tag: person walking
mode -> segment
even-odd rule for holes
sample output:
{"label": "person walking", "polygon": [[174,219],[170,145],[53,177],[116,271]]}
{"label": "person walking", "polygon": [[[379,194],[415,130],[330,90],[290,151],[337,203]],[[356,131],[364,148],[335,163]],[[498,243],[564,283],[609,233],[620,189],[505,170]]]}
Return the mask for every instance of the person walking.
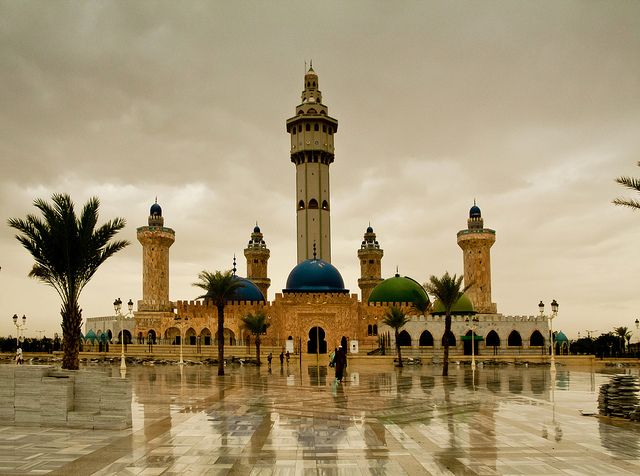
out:
{"label": "person walking", "polygon": [[290,353],[287,349],[286,354],[286,358],[287,366],[289,365],[290,357]]}
{"label": "person walking", "polygon": [[284,351],[281,351],[280,355],[279,356],[281,367],[283,366],[284,360]]}
{"label": "person walking", "polygon": [[335,377],[337,382],[342,382],[343,378],[344,369],[346,366],[346,356],[344,351],[341,346],[337,348],[335,358]]}
{"label": "person walking", "polygon": [[272,360],[273,356],[271,352],[270,351],[267,357],[268,363],[268,369],[270,370],[272,366]]}

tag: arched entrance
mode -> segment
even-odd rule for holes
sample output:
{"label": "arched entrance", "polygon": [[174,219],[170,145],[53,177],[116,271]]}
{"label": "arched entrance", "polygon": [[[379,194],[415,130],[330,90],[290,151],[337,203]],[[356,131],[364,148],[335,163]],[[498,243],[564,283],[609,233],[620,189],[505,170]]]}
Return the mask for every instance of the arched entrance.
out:
{"label": "arched entrance", "polygon": [[[231,329],[225,328],[224,329],[223,335],[224,337],[224,344],[227,345],[236,345],[236,338],[235,334]],[[219,335],[216,331],[215,338],[215,343],[217,344]]]}
{"label": "arched entrance", "polygon": [[486,345],[487,347],[491,347],[493,351],[493,355],[496,355],[498,349],[500,345],[500,338],[496,331],[495,330],[491,330],[487,335],[486,340]]}
{"label": "arched entrance", "polygon": [[309,334],[308,333],[309,338],[307,344],[307,353],[312,354],[327,354],[327,343],[325,339],[325,332],[323,328],[317,326],[310,329]]}
{"label": "arched entrance", "polygon": [[410,347],[411,345],[411,337],[409,333],[405,330],[404,330],[398,334],[398,345],[401,346],[405,346]]}
{"label": "arched entrance", "polygon": [[432,334],[427,330],[426,330],[422,332],[422,333],[419,340],[419,345],[422,346],[428,346],[433,347],[434,343]]}
{"label": "arched entrance", "polygon": [[538,331],[540,330],[536,330],[531,334],[530,339],[530,346],[544,346],[544,340],[543,335]]}
{"label": "arched entrance", "polygon": [[155,330],[152,329],[148,331],[147,338],[148,342],[152,344],[156,344],[156,334]]}
{"label": "arched entrance", "polygon": [[473,343],[474,347],[473,352],[475,355],[479,355],[478,343],[479,339],[477,334],[473,333],[473,336],[471,329],[465,334],[465,338],[463,340],[463,347],[464,355],[472,355],[472,337],[474,338]]}
{"label": "arched entrance", "polygon": [[511,347],[521,347],[522,345],[522,340],[521,336],[519,332],[515,330],[513,330],[509,335],[507,344]]}
{"label": "arched entrance", "polygon": [[117,341],[117,343],[122,343],[124,339],[124,344],[131,344],[132,342],[132,338],[131,333],[127,330],[125,328],[124,333],[124,338],[123,340],[122,333],[123,332],[118,332]]}

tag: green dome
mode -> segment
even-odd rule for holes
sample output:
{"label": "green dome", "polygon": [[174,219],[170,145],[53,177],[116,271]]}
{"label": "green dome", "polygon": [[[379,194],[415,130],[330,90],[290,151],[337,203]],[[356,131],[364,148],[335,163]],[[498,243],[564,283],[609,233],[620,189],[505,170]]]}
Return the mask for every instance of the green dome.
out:
{"label": "green dome", "polygon": [[555,335],[555,339],[553,339],[557,342],[561,342],[564,341],[568,342],[568,338],[567,337],[562,331],[558,331]]}
{"label": "green dome", "polygon": [[407,277],[401,277],[398,273],[395,276],[387,279],[376,286],[372,291],[368,300],[369,303],[412,303],[419,308],[429,303],[429,298],[425,291],[419,283],[411,278]]}
{"label": "green dome", "polygon": [[[475,314],[475,312],[471,301],[464,293],[454,305],[451,312],[452,315],[466,315]],[[445,313],[444,307],[440,301],[441,300],[436,300],[433,306],[432,314],[437,315],[444,315]]]}

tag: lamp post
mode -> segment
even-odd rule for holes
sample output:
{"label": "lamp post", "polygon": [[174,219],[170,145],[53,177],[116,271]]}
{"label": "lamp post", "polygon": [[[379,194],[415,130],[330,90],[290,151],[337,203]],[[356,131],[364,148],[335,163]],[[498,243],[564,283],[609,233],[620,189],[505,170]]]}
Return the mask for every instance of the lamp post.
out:
{"label": "lamp post", "polygon": [[16,345],[17,345],[16,350],[20,345],[19,341],[20,335],[20,330],[25,329],[26,329],[26,315],[23,314],[22,319],[21,317],[22,323],[22,324],[17,323],[19,319],[17,315],[18,314],[14,314],[12,318],[14,324],[17,330]]}
{"label": "lamp post", "polygon": [[545,316],[544,311],[545,304],[541,301],[538,306],[540,311],[540,315],[547,318],[549,322],[551,341],[550,373],[554,376],[556,372],[555,359],[555,344],[553,330],[553,319],[557,316],[559,305],[554,298],[551,304],[552,313],[548,316]]}
{"label": "lamp post", "polygon": [[476,369],[475,354],[475,338],[474,333],[475,335],[476,326],[479,321],[480,320],[476,317],[470,318],[472,319],[467,318],[466,321],[467,323],[471,322],[471,333],[472,331],[471,340],[471,344],[472,358],[471,369],[474,370]]}
{"label": "lamp post", "polygon": [[[116,315],[120,321],[121,327],[120,339],[121,347],[121,359],[120,370],[126,370],[125,349],[124,321],[124,317],[121,312],[122,306],[122,302],[120,298],[117,298],[113,304]],[[130,298],[128,302],[128,311],[127,315],[130,315],[133,309],[133,302]]]}
{"label": "lamp post", "polygon": [[637,317],[635,321],[635,325],[636,327],[638,333],[639,331],[638,338],[638,343],[640,346],[640,321]]}

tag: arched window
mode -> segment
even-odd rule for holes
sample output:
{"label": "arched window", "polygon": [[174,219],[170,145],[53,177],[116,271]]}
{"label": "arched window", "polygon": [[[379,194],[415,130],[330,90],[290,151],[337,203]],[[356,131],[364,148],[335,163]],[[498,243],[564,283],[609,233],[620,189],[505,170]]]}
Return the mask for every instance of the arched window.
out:
{"label": "arched window", "polygon": [[309,87],[310,87],[311,83],[308,81],[307,80],[306,86]]}
{"label": "arched window", "polygon": [[316,122],[314,125],[314,131],[319,131],[319,126]]}
{"label": "arched window", "polygon": [[324,123],[322,127],[323,132],[325,132],[326,134],[327,130],[326,126]]}
{"label": "arched window", "polygon": [[411,337],[409,333],[405,330],[404,330],[399,334],[398,339],[398,345],[401,346],[411,346]]}
{"label": "arched window", "polygon": [[298,132],[301,132],[302,130],[302,126],[300,123],[298,126]]}
{"label": "arched window", "polygon": [[500,345],[500,339],[496,331],[492,330],[487,334],[486,339],[486,346],[491,347],[499,347]]}
{"label": "arched window", "polygon": [[368,336],[372,336],[373,334],[373,328],[371,324],[369,324],[367,328],[367,334]]}
{"label": "arched window", "polygon": [[427,330],[426,330],[424,331],[423,331],[420,337],[419,344],[421,346],[431,346],[431,348],[434,344],[433,337],[431,333]]}
{"label": "arched window", "polygon": [[310,131],[310,124],[307,123],[305,126],[305,130],[308,131]]}
{"label": "arched window", "polygon": [[325,210],[329,210],[329,206],[327,201],[325,200],[323,200],[322,205],[322,209]]}
{"label": "arched window", "polygon": [[508,339],[508,346],[522,346],[522,340],[521,336],[519,332],[515,330],[514,330],[509,334]]}
{"label": "arched window", "polygon": [[292,129],[292,134],[294,134],[295,136],[296,132],[296,128],[295,125]]}
{"label": "arched window", "polygon": [[536,330],[531,334],[530,339],[530,346],[544,346],[544,339],[541,333],[537,330]]}
{"label": "arched window", "polygon": [[313,114],[313,115],[317,114],[317,112],[314,108],[310,108],[307,112],[309,113],[307,114]]}
{"label": "arched window", "polygon": [[312,85],[315,89],[316,86],[316,83],[317,82],[313,81],[312,84]]}
{"label": "arched window", "polygon": [[318,209],[318,203],[316,199],[315,198],[311,198],[313,199],[309,200],[308,207],[310,209]]}
{"label": "arched window", "polygon": [[298,210],[301,210],[305,208],[305,205],[303,200],[300,200],[298,203]]}
{"label": "arched window", "polygon": [[377,324],[374,324],[373,327],[373,335],[376,336],[378,335],[378,329]]}
{"label": "arched window", "polygon": [[[454,335],[453,332],[449,331],[448,335],[447,335],[449,343],[449,346],[456,346],[456,340]],[[445,336],[443,333],[442,340],[442,345],[446,344],[445,343]]]}

